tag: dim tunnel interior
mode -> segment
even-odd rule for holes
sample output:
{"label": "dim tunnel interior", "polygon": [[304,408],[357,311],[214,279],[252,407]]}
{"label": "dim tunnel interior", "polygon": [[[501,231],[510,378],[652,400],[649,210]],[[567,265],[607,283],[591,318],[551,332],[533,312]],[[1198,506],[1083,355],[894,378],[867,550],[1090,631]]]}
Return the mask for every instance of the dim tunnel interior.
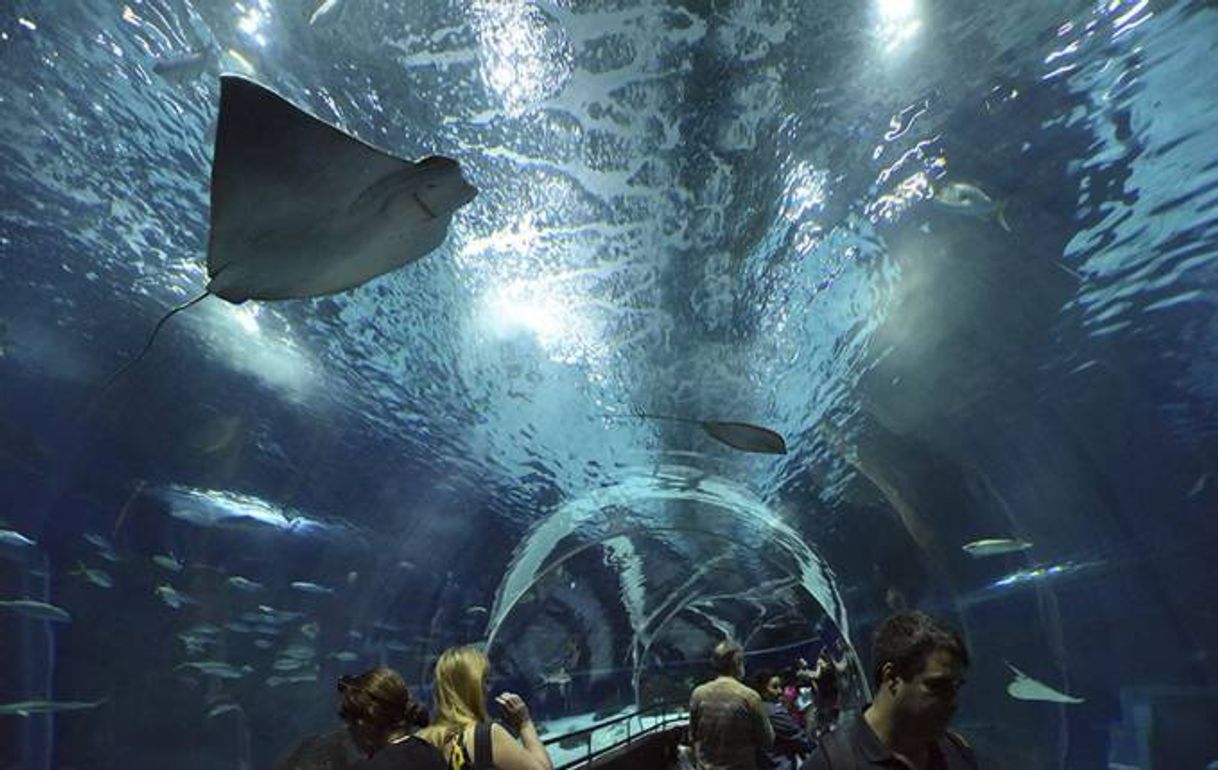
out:
{"label": "dim tunnel interior", "polygon": [[[0,768],[272,768],[306,739],[336,730],[335,679],[385,664],[427,700],[437,654],[455,644],[481,644],[491,660],[491,687],[522,693],[546,739],[666,703],[679,713],[721,638],[742,642],[749,671],[811,660],[837,638],[848,643],[848,705],[861,709],[872,695],[870,634],[892,612],[918,608],[961,630],[972,657],[955,724],[988,768],[1153,770],[1218,767],[1218,263],[1218,90],[1211,77],[1218,8],[1205,0],[822,0],[142,0],[53,3],[13,0],[0,11]],[[157,320],[206,286],[211,174],[222,73],[257,82],[330,125],[399,158],[452,157],[478,195],[455,211],[438,249],[349,290],[311,298],[233,303],[211,296],[169,320],[149,353],[105,391],[101,383],[139,351]],[[240,213],[253,220],[301,205],[362,212],[323,183],[288,189]],[[786,440],[784,454],[739,451],[712,435],[716,421],[765,426]],[[291,234],[301,254],[320,244],[321,221]],[[549,746],[557,766],[583,749],[579,739]],[[371,217],[342,235],[353,243],[382,221]],[[316,166],[343,175],[342,159],[318,152]]]}

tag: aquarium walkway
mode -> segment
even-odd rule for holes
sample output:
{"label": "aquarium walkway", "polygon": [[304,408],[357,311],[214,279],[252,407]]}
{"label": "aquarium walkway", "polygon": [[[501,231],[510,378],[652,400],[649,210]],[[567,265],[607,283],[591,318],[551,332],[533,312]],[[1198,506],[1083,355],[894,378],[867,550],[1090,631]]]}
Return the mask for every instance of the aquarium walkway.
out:
{"label": "aquarium walkway", "polygon": [[573,768],[596,768],[600,770],[665,770],[676,767],[678,746],[685,733],[688,720],[687,703],[665,703],[658,704],[559,735],[543,737],[543,741],[554,761],[554,770],[569,770]]}

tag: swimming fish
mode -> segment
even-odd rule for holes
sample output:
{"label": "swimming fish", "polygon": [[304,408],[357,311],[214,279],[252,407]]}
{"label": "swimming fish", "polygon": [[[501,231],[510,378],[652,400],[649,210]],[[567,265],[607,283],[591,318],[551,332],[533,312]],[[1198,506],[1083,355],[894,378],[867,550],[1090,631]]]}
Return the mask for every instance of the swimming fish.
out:
{"label": "swimming fish", "polygon": [[478,605],[474,605],[466,608],[465,613],[470,615],[479,614],[487,614],[488,610],[484,606]]}
{"label": "swimming fish", "polygon": [[256,648],[263,649],[267,649],[272,648],[273,644],[270,640],[264,639],[256,639],[253,643]]}
{"label": "swimming fish", "polygon": [[997,203],[979,187],[967,182],[953,181],[936,187],[932,200],[942,208],[953,213],[984,219],[994,217],[1000,226],[1007,232],[1012,232],[1005,215],[1006,203]]}
{"label": "swimming fish", "polygon": [[463,179],[458,161],[435,155],[415,163],[383,152],[300,109],[275,92],[239,75],[221,75],[219,117],[212,161],[210,227],[207,259],[208,283],[203,294],[172,309],[157,322],[142,350],[104,382],[101,393],[146,355],[159,331],[172,316],[213,295],[237,305],[248,300],[275,300],[321,296],[349,290],[421,258],[443,245],[454,213],[474,199],[478,190]]}
{"label": "swimming fish", "polygon": [[193,604],[198,603],[194,599],[178,591],[168,584],[163,584],[156,587],[154,591],[157,596],[167,605],[176,610],[186,604]]}
{"label": "swimming fish", "polygon": [[1013,698],[1021,700],[1066,704],[1082,704],[1085,700],[1061,692],[1028,676],[1008,662],[1007,666],[1013,671],[1014,677],[1007,687],[1008,694]]}
{"label": "swimming fish", "polygon": [[66,623],[71,622],[71,615],[65,610],[56,606],[38,601],[26,599],[0,601],[0,607],[32,619],[51,622]]}
{"label": "swimming fish", "polygon": [[113,586],[113,581],[109,574],[99,569],[88,567],[81,562],[79,566],[72,574],[81,575],[85,577],[89,582],[99,587],[108,589]]}
{"label": "swimming fish", "polygon": [[0,704],[0,715],[15,715],[23,717],[27,717],[31,715],[83,710],[95,708],[105,703],[105,699],[92,702],[32,700],[5,704]]}
{"label": "swimming fish", "polygon": [[[633,414],[637,418],[670,421],[698,425],[707,435],[723,444],[743,452],[763,454],[787,454],[787,447],[782,436],[771,429],[743,422],[706,421],[676,416],[648,413],[639,411]],[[619,417],[623,415],[607,415],[611,417]]]}
{"label": "swimming fish", "polygon": [[217,59],[215,52],[211,47],[200,47],[177,53],[169,54],[155,59],[152,64],[152,71],[166,80],[178,84],[184,84],[198,79]]}
{"label": "swimming fish", "polygon": [[331,653],[329,657],[339,662],[349,663],[359,660],[360,656],[354,652],[345,650]]}
{"label": "swimming fish", "polygon": [[343,0],[324,0],[314,11],[309,18],[308,23],[311,26],[327,20],[331,18],[337,18]]}
{"label": "swimming fish", "polygon": [[112,551],[103,549],[98,551],[97,554],[102,559],[111,563],[117,563],[122,561],[121,557],[116,553]]}
{"label": "swimming fish", "polygon": [[175,573],[181,572],[184,566],[174,555],[166,555],[158,554],[151,557],[151,560],[158,566]]}
{"label": "swimming fish", "polygon": [[104,550],[113,550],[113,545],[107,538],[102,535],[95,533],[89,532],[83,534],[82,538],[99,549]]}
{"label": "swimming fish", "polygon": [[216,643],[216,639],[208,636],[192,634],[187,632],[178,633],[178,638],[183,644],[188,655],[193,655],[200,654],[205,651],[208,646]]}
{"label": "swimming fish", "polygon": [[263,590],[263,584],[248,579],[241,576],[232,576],[227,579],[227,584],[231,587],[237,590],[249,593],[257,592]]}
{"label": "swimming fish", "polygon": [[7,529],[0,529],[0,545],[18,548],[35,547],[37,542],[15,531]]}
{"label": "swimming fish", "polygon": [[315,656],[316,652],[315,648],[309,645],[299,643],[295,643],[285,648],[281,654],[285,657],[297,660],[310,660]]}
{"label": "swimming fish", "polygon": [[191,668],[206,676],[221,679],[233,680],[242,678],[255,670],[249,665],[237,667],[225,662],[215,661],[193,661],[181,664],[176,668]]}
{"label": "swimming fish", "polygon": [[540,679],[542,684],[557,686],[561,688],[571,684],[572,678],[569,673],[564,669],[558,669],[557,671],[541,674]]}
{"label": "swimming fish", "polygon": [[304,660],[292,658],[282,658],[277,660],[272,664],[272,668],[276,671],[285,672],[297,671],[311,664],[311,660]]}
{"label": "swimming fish", "polygon": [[308,683],[317,681],[317,673],[309,673],[307,674],[300,674],[289,676],[284,676],[272,675],[265,680],[267,685],[271,687],[276,687],[287,684]]}
{"label": "swimming fish", "polygon": [[234,703],[220,703],[210,708],[206,716],[210,719],[232,711],[241,711],[240,706]]}
{"label": "swimming fish", "polygon": [[968,542],[961,548],[972,557],[977,558],[1020,552],[1032,548],[1033,544],[1025,540],[1000,538],[989,538]]}
{"label": "swimming fish", "polygon": [[290,584],[290,587],[300,592],[317,595],[334,595],[334,590],[330,588],[313,583],[304,581],[295,581]]}

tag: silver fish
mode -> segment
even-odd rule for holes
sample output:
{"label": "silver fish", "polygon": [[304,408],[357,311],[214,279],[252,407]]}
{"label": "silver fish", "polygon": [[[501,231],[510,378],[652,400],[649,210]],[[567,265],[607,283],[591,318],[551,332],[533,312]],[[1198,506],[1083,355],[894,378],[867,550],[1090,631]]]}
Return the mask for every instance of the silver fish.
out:
{"label": "silver fish", "polygon": [[97,533],[88,532],[82,535],[83,539],[101,550],[113,550],[113,546],[107,538]]}
{"label": "silver fish", "polygon": [[0,704],[0,715],[15,715],[25,717],[35,714],[42,714],[91,709],[99,706],[105,702],[105,699],[92,702],[32,700],[5,704]]}
{"label": "silver fish", "polygon": [[260,583],[248,579],[241,576],[232,576],[227,579],[227,584],[234,589],[249,593],[251,593],[263,590],[264,586]]}
{"label": "silver fish", "polygon": [[32,619],[51,622],[66,623],[71,622],[71,615],[65,610],[56,606],[38,601],[26,599],[0,601],[0,608],[4,608]]}
{"label": "silver fish", "polygon": [[308,21],[310,26],[323,22],[331,18],[337,18],[341,9],[342,0],[324,0],[311,15]]}
{"label": "silver fish", "polygon": [[175,573],[181,572],[184,566],[174,555],[166,555],[158,554],[151,557],[151,560],[158,566]]}
{"label": "silver fish", "polygon": [[99,587],[107,589],[113,587],[113,581],[109,574],[101,570],[87,567],[82,563],[79,567],[73,574],[78,574],[83,576],[91,583]]}
{"label": "silver fish", "polygon": [[1007,232],[1011,232],[1011,228],[1005,217],[1006,203],[996,203],[984,190],[968,182],[953,181],[936,187],[932,200],[942,208],[953,213],[984,219],[994,217],[1000,226]]}
{"label": "silver fish", "polygon": [[162,584],[154,590],[155,594],[167,605],[174,609],[178,609],[185,604],[192,604],[197,603],[194,599],[178,591],[168,584]]}
{"label": "silver fish", "polygon": [[1031,542],[1019,539],[995,538],[986,538],[963,544],[962,549],[972,557],[977,558],[1020,552],[1034,547]]}
{"label": "silver fish", "polygon": [[271,676],[266,679],[266,684],[271,687],[276,687],[287,684],[308,683],[317,681],[317,673],[308,673],[289,676],[281,676],[275,675]]}
{"label": "silver fish", "polygon": [[207,718],[214,718],[228,712],[241,710],[240,706],[234,703],[222,703],[212,707],[207,713]]}
{"label": "silver fish", "polygon": [[332,595],[335,593],[333,589],[310,582],[302,581],[295,581],[290,584],[291,588],[301,592],[317,595]]}
{"label": "silver fish", "polygon": [[0,545],[20,548],[35,547],[37,542],[15,531],[7,529],[0,529]]}
{"label": "silver fish", "polygon": [[209,48],[198,48],[184,52],[167,55],[156,59],[152,64],[153,72],[171,82],[182,84],[198,79],[216,58],[214,52]]}
{"label": "silver fish", "polygon": [[216,678],[233,680],[242,678],[254,670],[250,665],[244,665],[239,668],[228,663],[217,661],[192,661],[178,665],[178,668],[191,668],[206,676]]}

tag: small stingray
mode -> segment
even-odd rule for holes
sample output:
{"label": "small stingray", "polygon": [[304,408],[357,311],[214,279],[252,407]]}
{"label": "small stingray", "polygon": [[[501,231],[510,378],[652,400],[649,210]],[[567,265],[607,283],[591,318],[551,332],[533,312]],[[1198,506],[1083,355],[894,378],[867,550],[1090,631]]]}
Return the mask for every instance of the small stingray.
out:
{"label": "small stingray", "polygon": [[300,109],[267,88],[237,75],[221,77],[221,98],[212,167],[210,225],[207,265],[210,281],[202,295],[169,311],[156,325],[143,350],[104,384],[103,392],[146,354],[167,319],[213,294],[236,305],[251,299],[270,300],[316,297],[346,291],[425,256],[444,242],[453,213],[476,197],[477,190],[463,179],[458,161],[434,155],[415,163],[383,152]]}
{"label": "small stingray", "polygon": [[[710,437],[730,447],[744,452],[764,454],[786,454],[787,448],[783,437],[770,429],[743,422],[703,421],[689,418],[640,412],[636,412],[633,416],[644,419],[664,420],[698,425]],[[615,418],[620,415],[608,415]]]}
{"label": "small stingray", "polygon": [[1013,698],[1021,700],[1066,704],[1078,704],[1083,703],[1084,699],[1075,697],[1056,690],[1030,677],[1009,663],[1006,663],[1014,675],[1014,679],[1007,685],[1007,692]]}

